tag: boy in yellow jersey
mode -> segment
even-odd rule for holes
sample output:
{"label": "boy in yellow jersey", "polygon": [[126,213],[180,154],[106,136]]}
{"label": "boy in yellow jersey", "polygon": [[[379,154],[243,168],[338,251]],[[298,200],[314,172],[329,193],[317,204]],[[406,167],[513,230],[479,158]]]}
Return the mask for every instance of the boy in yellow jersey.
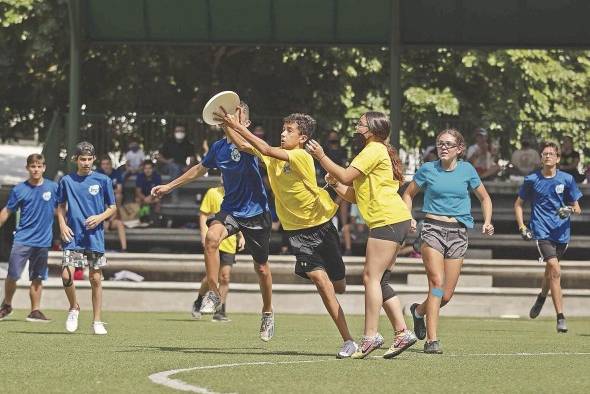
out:
{"label": "boy in yellow jersey", "polygon": [[272,147],[240,124],[236,116],[227,113],[217,115],[227,128],[228,134],[238,149],[253,153],[261,159],[266,166],[270,184],[275,196],[275,204],[278,217],[289,238],[291,249],[296,258],[295,274],[310,280],[316,285],[325,306],[336,325],[344,342],[336,357],[341,358],[350,357],[358,348],[350,334],[343,311],[336,297],[336,293],[343,293],[346,287],[345,268],[342,258],[338,233],[331,221],[338,208],[325,190],[317,186],[313,157],[303,149],[305,144],[312,136],[315,130],[316,122],[311,116],[304,114],[292,114],[283,119],[283,130],[281,134],[281,147]]}
{"label": "boy in yellow jersey", "polygon": [[[219,279],[219,290],[222,304],[221,309],[217,312],[208,308],[202,302],[209,288],[206,276],[202,279],[198,293],[198,297],[194,302],[192,310],[193,318],[200,319],[203,314],[209,314],[213,313],[212,321],[217,322],[229,322],[225,309],[227,296],[229,289],[229,284],[231,269],[236,260],[235,257],[237,251],[244,249],[244,240],[240,232],[236,234],[228,237],[222,241],[219,247],[220,262]],[[220,211],[224,195],[223,178],[222,183],[219,187],[209,189],[206,193],[201,203],[200,208],[199,220],[201,239],[203,243],[208,230],[207,219]]]}

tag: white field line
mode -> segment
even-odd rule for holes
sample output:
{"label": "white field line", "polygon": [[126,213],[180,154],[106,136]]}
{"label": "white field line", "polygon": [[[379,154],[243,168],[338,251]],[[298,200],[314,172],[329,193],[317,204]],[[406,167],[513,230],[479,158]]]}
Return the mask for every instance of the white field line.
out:
{"label": "white field line", "polygon": [[[206,388],[189,384],[178,379],[171,379],[170,376],[183,372],[227,368],[232,368],[246,366],[269,365],[299,364],[324,362],[333,361],[345,361],[336,359],[321,359],[319,360],[281,361],[277,362],[263,361],[212,365],[170,370],[159,372],[149,375],[149,379],[154,383],[162,385],[175,390],[205,394],[220,394]],[[542,356],[590,356],[590,352],[544,352],[540,353],[482,353],[460,354],[447,354],[442,356],[453,357],[498,357],[515,356],[519,357]],[[374,356],[371,358],[384,359],[380,356]]]}

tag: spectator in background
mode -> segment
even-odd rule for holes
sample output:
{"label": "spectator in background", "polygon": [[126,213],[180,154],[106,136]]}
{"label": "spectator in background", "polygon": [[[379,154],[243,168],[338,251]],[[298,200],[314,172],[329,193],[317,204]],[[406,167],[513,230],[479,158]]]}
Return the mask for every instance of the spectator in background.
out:
{"label": "spectator in background", "polygon": [[491,150],[491,144],[489,143],[487,130],[481,128],[475,129],[475,138],[476,142],[467,149],[466,158],[475,168],[478,174],[482,180],[494,178],[499,173],[500,167],[494,160]]}
{"label": "spectator in background", "polygon": [[161,177],[154,168],[154,165],[151,160],[145,160],[143,164],[143,172],[137,175],[135,194],[137,203],[143,206],[148,206],[151,214],[159,215],[161,209],[160,198],[151,195],[152,188],[162,184]]}
{"label": "spectator in background", "polygon": [[[352,242],[350,212],[351,203],[339,197],[335,191],[331,188],[327,188],[331,197],[339,207],[338,212],[338,224],[337,228],[341,231],[342,241],[344,248],[343,255],[352,255]],[[324,152],[330,159],[340,166],[345,167],[348,165],[348,155],[346,150],[341,145],[339,134],[335,131],[328,132],[328,136],[324,148]],[[319,171],[319,179],[323,179],[327,172],[316,162],[316,166]]]}
{"label": "spectator in background", "polygon": [[540,167],[541,163],[540,157],[538,151],[531,145],[530,137],[524,135],[521,140],[521,148],[514,151],[511,157],[511,163],[513,166],[513,171],[514,175],[521,175],[523,176],[527,175]]}
{"label": "spectator in background", "polygon": [[582,183],[585,177],[578,171],[578,167],[580,160],[580,155],[577,151],[573,150],[573,140],[571,136],[564,136],[562,140],[561,149],[561,159],[559,163],[559,169],[573,176],[576,183]]}
{"label": "spectator in background", "polygon": [[265,130],[262,125],[258,125],[256,126],[255,126],[252,133],[259,138],[265,141],[266,141],[266,135]]}
{"label": "spectator in background", "polygon": [[422,157],[422,162],[424,163],[433,161],[438,160],[437,150],[435,145],[429,145],[424,151]]}
{"label": "spectator in background", "polygon": [[103,174],[111,179],[117,209],[116,213],[104,222],[104,226],[105,230],[117,230],[121,248],[121,252],[127,252],[127,245],[125,227],[121,219],[119,212],[122,206],[123,200],[123,178],[121,174],[118,170],[113,169],[112,161],[109,156],[105,155],[100,160],[100,168],[96,171]]}
{"label": "spectator in background", "polygon": [[[157,159],[163,166],[163,168],[171,177],[175,178],[190,168],[195,161],[195,148],[193,144],[186,139],[185,126],[179,125],[174,128],[174,138],[169,140],[164,143],[160,151]],[[149,196],[149,191],[147,195]]]}
{"label": "spectator in background", "polygon": [[126,153],[124,158],[126,163],[125,168],[125,173],[124,177],[125,179],[132,175],[137,175],[142,171],[143,167],[143,163],[146,157],[137,140],[133,139],[130,139],[129,144],[129,149]]}

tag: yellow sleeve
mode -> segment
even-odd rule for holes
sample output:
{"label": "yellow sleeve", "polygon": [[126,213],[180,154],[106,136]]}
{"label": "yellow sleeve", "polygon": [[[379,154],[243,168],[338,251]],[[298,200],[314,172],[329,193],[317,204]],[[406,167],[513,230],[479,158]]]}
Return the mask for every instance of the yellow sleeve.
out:
{"label": "yellow sleeve", "polygon": [[291,150],[286,150],[289,157],[289,161],[291,169],[301,175],[308,176],[311,168],[312,173],[315,173],[315,169],[313,165],[313,158],[303,149],[295,149]]}
{"label": "yellow sleeve", "polygon": [[365,175],[369,174],[379,163],[381,159],[379,150],[375,149],[375,145],[369,144],[352,160],[351,166],[359,170]]}
{"label": "yellow sleeve", "polygon": [[256,156],[268,167],[270,163],[271,158],[262,154],[260,151],[253,146],[252,145],[252,149],[255,156]]}
{"label": "yellow sleeve", "polygon": [[214,200],[213,202],[214,197],[213,195],[214,191],[213,189],[209,189],[205,194],[200,206],[200,212],[205,213],[203,214],[210,215],[216,213],[213,208],[214,204]]}

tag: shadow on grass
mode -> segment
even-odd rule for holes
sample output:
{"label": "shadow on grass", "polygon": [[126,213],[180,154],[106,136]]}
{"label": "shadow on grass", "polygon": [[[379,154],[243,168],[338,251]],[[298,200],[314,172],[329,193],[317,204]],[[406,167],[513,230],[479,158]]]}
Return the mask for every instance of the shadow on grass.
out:
{"label": "shadow on grass", "polygon": [[[67,336],[73,335],[72,333],[62,332],[46,331],[48,332],[36,331],[9,331],[9,333],[23,334],[42,335],[69,335]],[[90,335],[92,334],[79,333],[74,334],[77,335]]]}
{"label": "shadow on grass", "polygon": [[135,346],[134,348],[126,350],[120,350],[116,352],[177,352],[189,354],[216,354],[239,355],[268,355],[291,356],[328,356],[333,357],[336,355],[332,353],[298,352],[300,351],[272,351],[257,347],[235,348],[200,348],[182,347],[160,346]]}

